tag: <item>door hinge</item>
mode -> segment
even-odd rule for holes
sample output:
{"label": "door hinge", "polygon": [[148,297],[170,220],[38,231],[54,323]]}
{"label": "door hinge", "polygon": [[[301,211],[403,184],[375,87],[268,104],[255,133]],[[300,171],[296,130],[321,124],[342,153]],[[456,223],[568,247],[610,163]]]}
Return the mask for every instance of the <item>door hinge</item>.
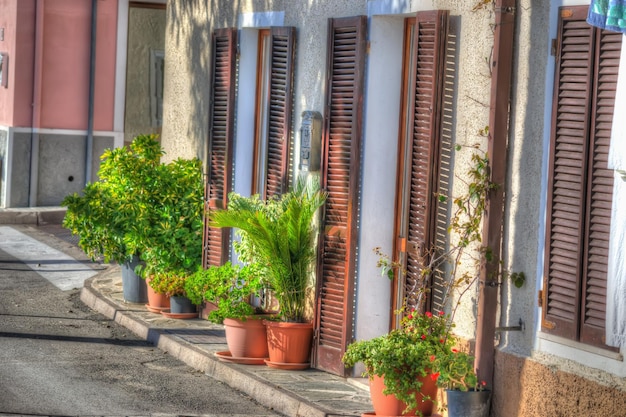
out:
{"label": "door hinge", "polygon": [[537,297],[538,306],[541,307],[543,306],[543,290],[539,290],[538,293],[538,299]]}
{"label": "door hinge", "polygon": [[551,42],[551,56],[556,56],[557,50],[557,39],[552,39]]}

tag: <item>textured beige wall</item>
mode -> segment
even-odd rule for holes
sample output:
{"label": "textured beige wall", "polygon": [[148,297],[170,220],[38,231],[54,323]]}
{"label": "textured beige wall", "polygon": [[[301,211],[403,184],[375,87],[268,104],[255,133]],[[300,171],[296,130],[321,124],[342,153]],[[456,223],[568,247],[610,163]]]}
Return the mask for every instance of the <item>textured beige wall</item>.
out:
{"label": "textured beige wall", "polygon": [[152,127],[150,96],[151,92],[150,85],[150,62],[152,50],[164,51],[165,41],[165,29],[166,17],[164,9],[159,9],[136,7],[131,7],[129,11],[129,25],[127,58],[125,120],[125,142],[129,142],[136,136],[140,134],[160,133],[160,128]]}
{"label": "textured beige wall", "polygon": [[[626,392],[623,379],[603,382],[596,382],[589,378],[560,370],[553,366],[549,366],[527,358],[499,352],[496,356],[496,366],[495,385],[497,389],[492,400],[492,417],[541,417],[545,416],[558,417],[589,416],[624,416],[626,412]],[[589,376],[592,377],[595,371],[589,369]]]}

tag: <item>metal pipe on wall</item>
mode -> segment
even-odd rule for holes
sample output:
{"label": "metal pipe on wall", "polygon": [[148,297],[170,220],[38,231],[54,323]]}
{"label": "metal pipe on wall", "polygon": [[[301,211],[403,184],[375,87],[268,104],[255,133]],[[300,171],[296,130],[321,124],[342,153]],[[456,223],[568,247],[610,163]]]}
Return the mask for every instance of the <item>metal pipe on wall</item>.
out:
{"label": "metal pipe on wall", "polygon": [[42,84],[42,53],[44,13],[44,0],[36,0],[34,14],[34,34],[33,57],[33,82],[31,124],[31,149],[29,173],[30,176],[28,202],[29,207],[37,207],[39,162],[39,134],[41,111],[41,105],[40,101]]}
{"label": "metal pipe on wall", "polygon": [[500,287],[500,262],[502,251],[502,226],[504,214],[504,193],[507,165],[507,146],[509,131],[511,89],[512,83],[513,52],[515,29],[515,0],[496,0],[495,5],[496,14],[492,68],[489,128],[488,157],[491,170],[490,181],[498,186],[490,194],[486,203],[486,212],[483,224],[482,241],[492,251],[493,257],[491,261],[484,264],[480,272],[480,291],[478,305],[478,317],[476,339],[476,353],[475,366],[479,379],[492,386],[493,382],[495,349],[494,345],[498,304],[498,295]]}
{"label": "metal pipe on wall", "polygon": [[91,33],[90,56],[90,66],[88,108],[87,139],[85,157],[85,185],[92,181],[93,140],[94,142],[93,134],[95,87],[96,55],[97,23],[97,0],[92,0],[91,21]]}

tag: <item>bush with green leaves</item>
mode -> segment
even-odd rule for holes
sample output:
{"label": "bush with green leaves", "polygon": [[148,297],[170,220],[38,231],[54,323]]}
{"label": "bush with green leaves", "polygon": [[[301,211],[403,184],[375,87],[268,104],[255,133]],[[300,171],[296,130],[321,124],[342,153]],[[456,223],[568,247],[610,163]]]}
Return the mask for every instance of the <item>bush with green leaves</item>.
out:
{"label": "bush with green leaves", "polygon": [[[194,272],[201,263],[203,216],[203,186],[201,162],[197,159],[178,159],[167,164],[160,162],[164,153],[155,135],[140,135],[135,138],[130,146],[106,150],[102,156],[102,162],[98,173],[99,181],[87,185],[81,196],[77,193],[66,197],[62,204],[68,208],[63,225],[80,236],[79,246],[93,258],[102,256],[106,262],[112,260],[122,264],[136,254],[146,263],[137,270],[143,277],[152,276],[152,288],[166,288],[170,294],[178,279],[176,275],[186,276]],[[173,280],[170,286],[166,280]]]}
{"label": "bush with green leaves", "polygon": [[259,293],[263,286],[261,275],[261,268],[256,264],[250,264],[242,267],[227,261],[223,266],[211,266],[206,269],[200,268],[185,281],[185,289],[187,296],[193,303],[199,305],[203,302],[210,302],[216,305],[216,309],[211,311],[208,316],[209,320],[215,323],[222,323],[225,318],[244,320],[256,313],[256,309],[250,304],[250,297]]}
{"label": "bush with green leaves", "polygon": [[153,203],[151,207],[150,224],[144,225],[142,239],[143,249],[141,257],[146,263],[145,268],[141,272],[144,277],[162,274],[170,276],[175,272],[188,276],[195,272],[201,263],[202,257],[203,209],[203,188],[201,162],[197,159],[178,159],[168,164],[163,164],[159,166],[152,185],[155,190]]}
{"label": "bush with green leaves", "polygon": [[62,225],[79,237],[79,246],[93,259],[103,257],[105,262],[113,261],[123,263],[142,252],[144,231],[151,222],[151,208],[155,199],[155,188],[151,186],[157,176],[163,152],[155,135],[140,135],[135,138],[130,146],[105,150],[101,157],[102,161],[98,173],[99,181],[90,183],[79,193],[66,196],[61,204],[68,208]]}

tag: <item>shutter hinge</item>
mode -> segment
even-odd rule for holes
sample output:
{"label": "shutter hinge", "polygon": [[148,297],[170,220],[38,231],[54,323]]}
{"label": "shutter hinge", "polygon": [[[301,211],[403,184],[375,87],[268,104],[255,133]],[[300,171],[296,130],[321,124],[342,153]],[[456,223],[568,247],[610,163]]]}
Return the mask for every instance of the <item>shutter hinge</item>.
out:
{"label": "shutter hinge", "polygon": [[542,327],[547,329],[550,330],[554,329],[556,326],[556,324],[555,323],[544,319],[543,321],[542,319]]}
{"label": "shutter hinge", "polygon": [[366,44],[366,54],[369,55],[370,53],[370,41],[367,41]]}
{"label": "shutter hinge", "polygon": [[551,42],[551,56],[556,56],[557,50],[557,39],[552,39]]}
{"label": "shutter hinge", "polygon": [[538,299],[537,297],[538,306],[541,307],[543,306],[543,290],[539,290],[538,293]]}

